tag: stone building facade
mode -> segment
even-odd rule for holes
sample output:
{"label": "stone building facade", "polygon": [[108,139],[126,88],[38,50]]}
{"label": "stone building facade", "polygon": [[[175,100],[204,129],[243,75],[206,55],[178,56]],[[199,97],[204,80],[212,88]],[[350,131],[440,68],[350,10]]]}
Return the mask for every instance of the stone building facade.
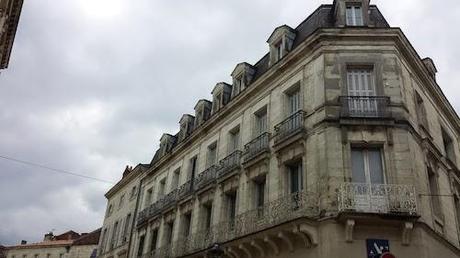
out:
{"label": "stone building facade", "polygon": [[108,201],[105,217],[99,242],[98,257],[127,257],[127,254],[129,247],[130,238],[134,229],[134,218],[137,207],[139,192],[140,179],[143,174],[149,167],[149,165],[140,164],[134,168],[130,167],[126,167],[121,180],[105,194]]}
{"label": "stone building facade", "polygon": [[20,15],[22,10],[23,0],[0,0],[0,69],[6,69],[8,66],[15,36],[19,21]]}
{"label": "stone building facade", "polygon": [[32,243],[28,243],[25,241],[21,241],[21,245],[6,247],[6,258],[95,258],[100,236],[101,228],[92,232],[79,234],[73,231],[69,231],[60,235],[55,236],[51,233],[46,234],[42,242]]}
{"label": "stone building facade", "polygon": [[232,84],[218,83],[212,91],[212,101],[200,100],[195,107],[195,115],[184,115],[180,120],[180,130],[176,135],[164,134],[150,166],[135,179],[139,184],[136,209],[131,211],[136,221],[129,245],[128,257],[216,257],[261,257],[386,257],[385,252],[404,258],[460,257],[460,193],[459,150],[460,120],[436,81],[436,67],[430,58],[421,58],[400,29],[391,27],[375,5],[370,5],[369,0],[335,0],[332,5],[322,5],[296,28],[285,25],[276,28],[267,41],[270,52],[255,64],[239,63],[231,74]]}

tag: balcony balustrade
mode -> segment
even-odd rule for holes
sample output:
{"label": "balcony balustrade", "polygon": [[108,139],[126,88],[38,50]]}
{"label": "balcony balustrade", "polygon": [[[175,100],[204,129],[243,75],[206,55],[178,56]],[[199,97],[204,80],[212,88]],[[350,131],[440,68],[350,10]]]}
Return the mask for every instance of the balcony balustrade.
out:
{"label": "balcony balustrade", "polygon": [[[208,229],[192,234],[185,238],[179,238],[172,246],[168,245],[160,249],[144,258],[151,258],[180,257],[206,249],[210,247],[215,243],[223,243],[279,225],[299,218],[308,217],[317,217],[319,214],[319,207],[318,198],[316,194],[305,192],[298,192],[267,203],[262,207],[237,215],[235,219],[221,222]],[[160,252],[159,250],[171,250],[169,253],[165,252]]]}
{"label": "balcony balustrade", "polygon": [[348,117],[371,118],[382,118],[389,117],[390,113],[388,107],[390,101],[390,97],[380,96],[341,96],[340,101],[342,106],[341,113],[341,117]]}
{"label": "balcony balustrade", "polygon": [[217,167],[214,165],[213,165],[198,175],[194,180],[194,189],[197,190],[201,189],[216,181],[217,173]]}
{"label": "balcony balustrade", "polygon": [[294,135],[303,131],[304,129],[304,117],[305,113],[303,111],[299,111],[290,116],[282,122],[275,126],[275,144],[287,139],[288,138]]}
{"label": "balcony balustrade", "polygon": [[218,175],[219,178],[227,175],[228,174],[241,166],[241,160],[242,152],[240,151],[236,151],[231,154],[219,162],[219,166],[217,171]]}
{"label": "balcony balustrade", "polygon": [[374,213],[379,214],[393,214],[414,216],[417,215],[417,207],[416,192],[414,186],[404,185],[372,184],[354,183],[346,183],[340,186],[338,200],[339,207],[338,208],[340,212]]}
{"label": "balcony balustrade", "polygon": [[247,162],[253,159],[262,153],[268,151],[270,151],[269,143],[270,139],[270,134],[268,133],[264,133],[259,136],[252,140],[252,141],[245,145],[244,155],[243,162]]}

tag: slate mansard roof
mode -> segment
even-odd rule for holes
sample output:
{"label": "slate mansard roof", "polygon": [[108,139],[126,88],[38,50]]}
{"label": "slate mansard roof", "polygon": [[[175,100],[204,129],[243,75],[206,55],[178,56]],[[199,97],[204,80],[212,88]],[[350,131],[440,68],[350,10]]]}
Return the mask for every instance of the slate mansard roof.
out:
{"label": "slate mansard roof", "polygon": [[[322,5],[318,8],[294,29],[296,36],[291,50],[294,50],[298,46],[317,30],[321,28],[335,28],[334,4],[330,4],[328,5]],[[376,5],[369,5],[369,18],[374,28],[391,28]],[[270,69],[270,54],[268,53],[260,59],[254,66],[255,72],[252,82],[254,82]],[[150,164],[153,166],[162,156],[159,149],[157,150]],[[174,140],[173,145],[178,144],[177,138],[177,134],[173,136]]]}

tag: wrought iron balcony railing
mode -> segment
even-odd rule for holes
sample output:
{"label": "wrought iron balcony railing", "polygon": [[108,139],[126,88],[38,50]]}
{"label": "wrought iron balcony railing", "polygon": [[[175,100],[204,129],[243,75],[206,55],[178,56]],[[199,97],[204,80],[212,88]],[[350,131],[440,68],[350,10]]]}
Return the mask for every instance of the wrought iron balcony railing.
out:
{"label": "wrought iron balcony railing", "polygon": [[306,192],[298,192],[267,203],[262,207],[237,215],[235,219],[221,222],[206,230],[200,231],[190,235],[185,238],[179,238],[172,246],[168,245],[160,250],[171,250],[169,253],[165,252],[160,253],[159,249],[154,253],[144,258],[152,258],[179,257],[207,249],[217,242],[222,243],[264,230],[303,217],[315,217],[319,215],[319,205],[317,195]]}
{"label": "wrought iron balcony railing", "polygon": [[270,134],[266,132],[260,135],[247,144],[245,145],[244,156],[243,161],[246,162],[256,157],[260,154],[267,151],[270,151],[269,143],[270,139]]}
{"label": "wrought iron balcony railing", "polygon": [[191,187],[191,180],[189,180],[178,188],[178,200],[181,200],[192,194],[193,190]]}
{"label": "wrought iron balcony railing", "polygon": [[194,189],[197,190],[201,189],[207,186],[215,181],[217,176],[217,167],[214,165],[213,165],[198,175],[194,180]]}
{"label": "wrought iron balcony railing", "polygon": [[416,192],[414,186],[404,185],[374,184],[352,183],[344,183],[339,190],[338,203],[340,212],[376,213],[379,214],[391,214],[410,215],[412,216],[417,214],[417,207]]}
{"label": "wrought iron balcony railing", "polygon": [[390,113],[388,107],[390,102],[390,98],[385,96],[341,96],[340,101],[342,106],[341,113],[341,117],[351,117],[374,118],[382,118],[389,117]]}
{"label": "wrought iron balcony railing", "polygon": [[304,129],[304,111],[298,111],[289,117],[279,124],[275,126],[275,143],[278,143],[284,140],[293,135],[303,131]]}
{"label": "wrought iron balcony railing", "polygon": [[218,175],[219,178],[224,176],[228,174],[241,166],[241,160],[242,152],[238,150],[230,154],[230,155],[223,159],[219,162],[219,166],[217,171]]}

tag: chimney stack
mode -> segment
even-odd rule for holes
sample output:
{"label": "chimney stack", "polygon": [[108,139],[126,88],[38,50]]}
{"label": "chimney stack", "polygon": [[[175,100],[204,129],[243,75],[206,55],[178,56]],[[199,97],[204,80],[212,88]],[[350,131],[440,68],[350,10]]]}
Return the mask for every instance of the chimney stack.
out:
{"label": "chimney stack", "polygon": [[54,237],[53,233],[51,232],[48,233],[44,235],[44,241],[52,241]]}

